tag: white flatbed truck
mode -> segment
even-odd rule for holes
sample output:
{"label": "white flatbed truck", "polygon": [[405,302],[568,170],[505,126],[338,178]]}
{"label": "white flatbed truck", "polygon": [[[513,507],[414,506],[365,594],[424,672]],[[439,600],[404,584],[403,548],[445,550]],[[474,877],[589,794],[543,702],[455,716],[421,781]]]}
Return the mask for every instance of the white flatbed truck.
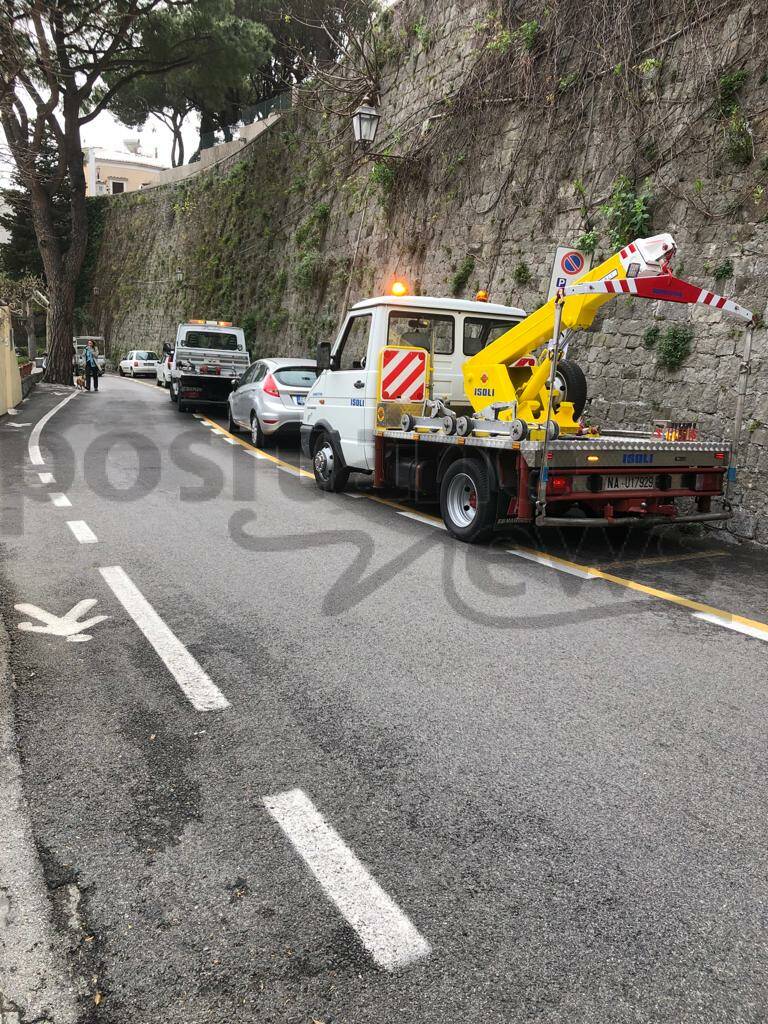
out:
{"label": "white flatbed truck", "polygon": [[[649,239],[632,243],[647,254],[638,277],[597,277],[569,287],[557,300],[528,317],[519,309],[485,302],[390,294],[360,302],[350,309],[334,344],[318,344],[318,379],[307,397],[301,432],[303,452],[311,459],[317,485],[324,490],[342,491],[352,473],[367,474],[375,487],[395,489],[418,501],[439,501],[443,520],[452,536],[471,542],[518,524],[589,526],[723,521],[732,516],[726,493],[733,453],[728,442],[700,440],[691,424],[671,424],[659,430],[590,432],[579,421],[587,397],[584,376],[574,363],[560,358],[562,322],[573,294],[579,304],[568,323],[586,319],[584,296],[588,296],[590,323],[598,305],[618,293],[679,302],[703,302],[747,321],[750,348],[752,315],[741,306],[674,278]],[[659,236],[666,250],[675,251],[671,236]],[[549,346],[533,355],[549,335]]]}

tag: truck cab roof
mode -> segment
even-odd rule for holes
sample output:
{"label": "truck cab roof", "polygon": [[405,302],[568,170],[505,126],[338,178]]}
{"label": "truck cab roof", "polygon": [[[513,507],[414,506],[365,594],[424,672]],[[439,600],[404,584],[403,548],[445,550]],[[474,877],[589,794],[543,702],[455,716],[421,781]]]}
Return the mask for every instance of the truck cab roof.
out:
{"label": "truck cab roof", "polygon": [[409,295],[403,296],[384,295],[360,301],[351,307],[350,312],[382,306],[428,310],[457,312],[484,315],[507,316],[519,318],[525,317],[525,311],[520,308],[480,301],[451,298]]}

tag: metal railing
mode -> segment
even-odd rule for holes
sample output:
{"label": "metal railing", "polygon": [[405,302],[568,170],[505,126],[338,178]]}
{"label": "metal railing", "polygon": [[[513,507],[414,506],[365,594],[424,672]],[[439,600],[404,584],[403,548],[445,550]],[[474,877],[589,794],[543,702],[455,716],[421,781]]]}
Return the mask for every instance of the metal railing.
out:
{"label": "metal railing", "polygon": [[201,133],[200,150],[209,149],[220,144],[236,140],[240,129],[248,125],[263,121],[273,114],[291,108],[292,104],[292,96],[291,89],[253,105],[243,108],[242,115],[238,121],[211,132]]}

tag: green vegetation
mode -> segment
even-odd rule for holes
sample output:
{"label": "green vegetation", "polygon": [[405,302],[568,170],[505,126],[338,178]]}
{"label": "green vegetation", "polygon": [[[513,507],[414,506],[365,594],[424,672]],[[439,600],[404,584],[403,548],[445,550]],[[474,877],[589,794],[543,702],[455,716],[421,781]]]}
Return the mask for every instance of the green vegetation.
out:
{"label": "green vegetation", "polygon": [[637,66],[637,70],[644,76],[651,76],[660,69],[662,65],[662,61],[657,58],[647,58]]}
{"label": "green vegetation", "polygon": [[733,277],[734,271],[733,263],[729,257],[726,257],[714,270],[713,272],[715,280],[727,280]]}
{"label": "green vegetation", "polygon": [[383,204],[386,205],[391,198],[395,188],[397,177],[396,170],[392,161],[385,158],[375,161],[371,170],[370,179],[371,184],[378,189]]}
{"label": "green vegetation", "polygon": [[659,327],[653,326],[646,330],[643,336],[643,341],[646,348],[653,348],[658,342],[661,333]]}
{"label": "green vegetation", "polygon": [[490,51],[502,54],[507,53],[511,47],[513,42],[513,37],[510,31],[505,28],[500,28],[491,40],[486,44],[486,48]]}
{"label": "green vegetation", "polygon": [[678,369],[690,354],[693,338],[693,332],[690,327],[682,325],[672,325],[656,342],[657,359],[660,366],[670,370]]}
{"label": "green vegetation", "polygon": [[620,175],[614,182],[611,198],[601,209],[609,234],[610,243],[613,250],[617,251],[636,238],[646,236],[650,224],[650,204],[652,197],[650,182],[647,178],[640,191],[636,191],[635,187],[627,175]]}
{"label": "green vegetation", "polygon": [[594,228],[583,233],[578,239],[576,245],[579,250],[589,253],[594,253],[599,243],[599,234]]}
{"label": "green vegetation", "polygon": [[520,260],[513,270],[513,278],[516,284],[522,287],[530,283],[533,276],[529,267],[523,260]]}
{"label": "green vegetation", "polygon": [[519,37],[525,50],[530,53],[534,50],[538,42],[542,26],[536,19],[523,22],[519,27],[517,31]]}
{"label": "green vegetation", "polygon": [[560,93],[564,93],[576,85],[579,80],[579,74],[576,72],[572,72],[560,78],[558,82],[558,90]]}
{"label": "green vegetation", "polygon": [[412,33],[418,41],[423,51],[428,52],[433,43],[432,32],[426,24],[424,19],[419,19],[411,28]]}
{"label": "green vegetation", "polygon": [[724,117],[728,117],[739,109],[738,96],[748,77],[748,72],[743,69],[721,76],[718,82],[718,100],[720,111]]}
{"label": "green vegetation", "polygon": [[754,144],[751,130],[747,120],[740,107],[736,107],[731,113],[725,133],[725,152],[734,164],[741,167],[748,165],[754,157]]}
{"label": "green vegetation", "polygon": [[475,268],[476,262],[473,256],[467,254],[451,278],[450,284],[451,294],[455,296],[459,295],[464,291]]}

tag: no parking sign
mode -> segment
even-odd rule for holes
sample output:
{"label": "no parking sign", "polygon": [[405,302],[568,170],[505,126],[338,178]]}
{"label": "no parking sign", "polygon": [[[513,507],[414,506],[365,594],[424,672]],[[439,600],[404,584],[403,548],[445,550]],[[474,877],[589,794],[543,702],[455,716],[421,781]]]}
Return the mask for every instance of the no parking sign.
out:
{"label": "no parking sign", "polygon": [[551,299],[556,293],[558,289],[573,283],[586,273],[590,269],[591,259],[591,254],[586,253],[569,246],[559,246],[556,251],[547,299]]}

